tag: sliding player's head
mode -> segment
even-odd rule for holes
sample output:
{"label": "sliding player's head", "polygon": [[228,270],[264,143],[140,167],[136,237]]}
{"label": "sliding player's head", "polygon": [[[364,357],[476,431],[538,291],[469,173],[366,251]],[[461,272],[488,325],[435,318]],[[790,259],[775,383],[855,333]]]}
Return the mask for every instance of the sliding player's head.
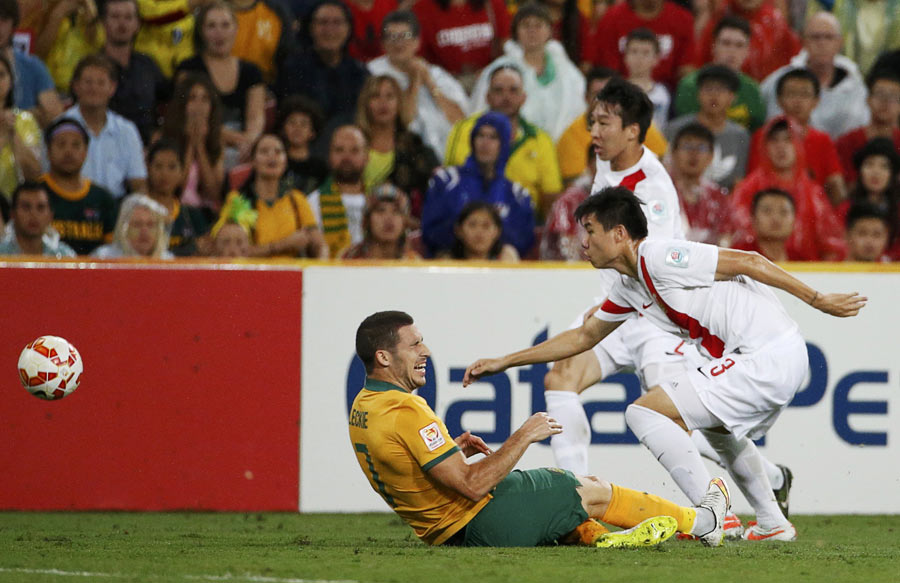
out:
{"label": "sliding player's head", "polygon": [[389,382],[409,391],[425,385],[426,377],[426,363],[430,354],[411,316],[402,311],[383,311],[370,315],[359,326],[356,336],[356,352],[364,365],[368,376]]}
{"label": "sliding player's head", "polygon": [[651,122],[653,113],[653,106],[646,94],[639,87],[620,78],[616,78],[609,81],[591,102],[590,109],[589,126],[596,154],[603,161],[613,161],[627,151],[633,152],[642,145]]}
{"label": "sliding player's head", "polygon": [[647,219],[641,207],[642,203],[629,189],[621,186],[605,188],[584,200],[575,211],[575,218],[584,228],[587,234],[582,243],[586,255],[594,267],[600,268],[608,267],[621,254],[621,250],[632,241],[640,240],[647,237],[648,233]]}

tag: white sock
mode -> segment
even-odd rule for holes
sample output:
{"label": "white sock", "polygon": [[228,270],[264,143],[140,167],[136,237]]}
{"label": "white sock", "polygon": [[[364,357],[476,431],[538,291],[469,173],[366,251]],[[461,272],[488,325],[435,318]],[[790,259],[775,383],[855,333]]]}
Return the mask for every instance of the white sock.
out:
{"label": "white sock", "polygon": [[[702,431],[693,431],[691,436],[701,456],[715,463],[724,469],[727,469],[720,456],[709,443]],[[782,487],[784,483],[784,477],[780,468],[769,460],[760,451],[760,458],[763,468],[769,479],[772,488],[776,490]]]}
{"label": "white sock", "polygon": [[556,420],[562,425],[563,431],[551,437],[551,447],[557,464],[559,468],[571,471],[577,475],[589,475],[588,464],[588,446],[590,445],[591,431],[588,420],[578,394],[570,391],[549,390],[544,392],[548,415]]}
{"label": "white sock", "polygon": [[702,536],[711,532],[716,526],[715,514],[708,508],[697,507],[695,521],[690,533],[696,536]]}
{"label": "white sock", "polygon": [[776,490],[780,488],[784,485],[784,476],[780,468],[760,453],[760,456],[764,471],[768,477],[772,488]]}
{"label": "white sock", "polygon": [[745,437],[737,440],[733,435],[704,431],[709,442],[720,455],[735,482],[756,512],[758,525],[765,530],[783,525],[788,522],[781,511],[775,499],[770,482],[763,466],[762,458],[753,442]]}
{"label": "white sock", "polygon": [[693,505],[699,504],[708,486],[710,475],[689,435],[671,419],[649,408],[633,404],[626,407],[625,418],[628,426],[665,468]]}

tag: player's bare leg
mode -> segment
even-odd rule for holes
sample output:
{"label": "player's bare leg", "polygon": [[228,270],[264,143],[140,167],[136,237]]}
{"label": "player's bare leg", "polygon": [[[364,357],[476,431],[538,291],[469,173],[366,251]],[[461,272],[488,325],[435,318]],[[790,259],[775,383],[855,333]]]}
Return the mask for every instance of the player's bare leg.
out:
{"label": "player's bare leg", "polygon": [[587,351],[568,359],[555,363],[544,377],[545,395],[548,415],[559,421],[564,428],[563,433],[551,436],[551,447],[558,466],[580,475],[588,474],[588,448],[590,444],[591,430],[590,425],[579,397],[580,393],[602,379],[601,367],[593,351]]}

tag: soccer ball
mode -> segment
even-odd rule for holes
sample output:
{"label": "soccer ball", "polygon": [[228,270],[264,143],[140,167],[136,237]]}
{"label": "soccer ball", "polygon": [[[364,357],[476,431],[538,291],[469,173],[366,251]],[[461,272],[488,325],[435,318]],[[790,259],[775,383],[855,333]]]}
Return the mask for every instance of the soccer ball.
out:
{"label": "soccer ball", "polygon": [[72,393],[79,385],[83,369],[83,363],[80,355],[73,345],[63,338],[55,336],[41,336],[26,346],[21,353],[18,362],[19,377],[24,387],[33,395],[42,399],[51,400],[60,399]]}

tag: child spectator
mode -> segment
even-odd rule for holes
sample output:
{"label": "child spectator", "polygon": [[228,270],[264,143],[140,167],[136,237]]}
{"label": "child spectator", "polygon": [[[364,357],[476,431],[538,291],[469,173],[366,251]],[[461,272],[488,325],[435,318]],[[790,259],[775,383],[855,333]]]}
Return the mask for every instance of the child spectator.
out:
{"label": "child spectator", "polygon": [[209,225],[201,210],[190,205],[182,204],[179,200],[185,175],[183,163],[184,157],[178,145],[174,142],[162,139],[150,146],[147,156],[148,178],[147,183],[149,196],[167,210],[167,222],[169,233],[169,249],[175,256],[188,256],[208,253],[207,235],[209,230]]}
{"label": "child spectator", "polygon": [[652,74],[660,59],[660,48],[658,39],[653,32],[645,28],[638,28],[631,31],[626,37],[623,61],[626,71],[626,79],[639,87],[647,94],[654,106],[653,121],[660,130],[665,132],[671,100],[669,92],[663,84],[654,81]]}
{"label": "child spectator", "polygon": [[105,259],[132,257],[163,259],[171,259],[175,257],[168,249],[167,209],[146,195],[137,193],[126,196],[121,204],[112,242],[99,247],[92,252],[92,256]]}
{"label": "child spectator", "polygon": [[497,209],[489,203],[481,201],[474,201],[467,204],[460,212],[454,223],[454,239],[447,258],[462,260],[479,260],[486,261],[519,262],[519,256],[514,247],[503,242],[503,224]]}
{"label": "child spectator", "polygon": [[214,243],[214,252],[215,256],[225,258],[235,258],[248,257],[250,253],[250,235],[248,229],[236,222],[228,221],[213,229]]}
{"label": "child spectator", "polygon": [[739,183],[732,196],[736,219],[745,225],[736,225],[735,246],[739,247],[748,236],[749,227],[744,217],[749,215],[755,193],[774,188],[788,192],[794,200],[797,222],[788,245],[796,257],[808,260],[841,260],[845,254],[843,228],[821,187],[808,176],[800,128],[792,121],[782,116],[769,121],[760,131],[762,138],[759,142],[756,156],[760,161],[758,167]]}
{"label": "child spectator", "polygon": [[734,184],[746,174],[750,136],[746,129],[729,119],[728,112],[734,101],[740,82],[736,72],[723,65],[707,65],[701,69],[697,76],[698,98],[700,108],[698,114],[688,114],[670,121],[668,135],[670,142],[680,129],[690,123],[699,122],[712,132],[716,140],[713,160],[706,173],[707,178],[727,189],[733,188]]}
{"label": "child spectator", "polygon": [[312,193],[326,179],[328,172],[327,164],[312,151],[312,145],[318,135],[322,131],[323,119],[320,109],[312,100],[300,95],[287,97],[279,106],[276,127],[287,148],[288,168],[285,177],[296,189],[306,194]]}
{"label": "child spectator", "polygon": [[15,81],[11,63],[4,55],[0,54],[0,196],[10,197],[18,184],[24,181],[36,181],[41,173],[40,153],[41,149],[41,132],[36,120],[31,113],[16,108],[14,104]]}
{"label": "child spectator", "polygon": [[733,211],[727,190],[705,177],[705,172],[712,162],[715,145],[715,137],[707,127],[694,121],[686,125],[679,130],[673,139],[671,153],[671,176],[677,191],[683,214],[687,220],[686,239],[726,247],[730,245],[733,230],[731,216]]}
{"label": "child spectator", "polygon": [[409,217],[409,201],[405,194],[390,183],[383,183],[373,189],[367,197],[367,202],[363,217],[363,241],[347,248],[339,255],[341,259],[380,259],[384,260],[407,259],[422,259],[419,255],[409,247],[407,239],[407,228]]}
{"label": "child spectator", "polygon": [[796,217],[796,212],[794,200],[788,192],[778,189],[766,189],[758,192],[754,195],[752,205],[752,217],[753,235],[751,239],[734,246],[743,250],[755,251],[776,262],[810,260],[811,258],[799,255],[790,248],[789,241],[794,230]]}
{"label": "child spectator", "polygon": [[167,113],[160,136],[179,145],[183,156],[183,166],[186,172],[181,200],[185,204],[203,209],[207,216],[215,216],[221,206],[223,185],[225,180],[224,156],[221,137],[222,133],[222,106],[216,90],[207,76],[200,73],[184,74],[176,86],[173,99],[168,106]]}
{"label": "child spectator", "polygon": [[868,95],[867,102],[871,118],[869,124],[855,129],[841,136],[835,144],[847,184],[851,185],[857,180],[857,171],[853,161],[856,151],[863,147],[868,141],[877,137],[883,137],[892,140],[896,151],[900,154],[900,77],[890,70],[883,69],[874,71],[867,79]]}
{"label": "child spectator", "polygon": [[887,253],[888,247],[892,234],[892,226],[887,214],[877,206],[866,202],[856,202],[849,208],[846,219],[848,255],[846,261],[869,262],[890,262],[891,258]]}

